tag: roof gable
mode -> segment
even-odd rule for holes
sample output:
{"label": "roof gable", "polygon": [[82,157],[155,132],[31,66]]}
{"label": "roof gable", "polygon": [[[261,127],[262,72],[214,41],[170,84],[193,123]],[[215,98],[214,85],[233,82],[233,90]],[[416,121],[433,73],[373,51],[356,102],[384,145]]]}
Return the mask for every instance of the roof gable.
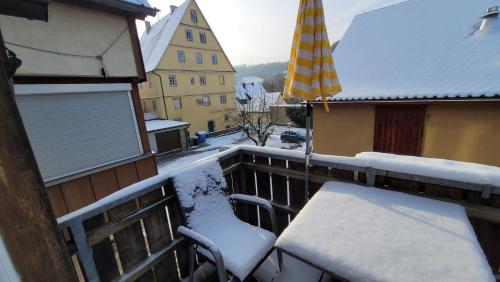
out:
{"label": "roof gable", "polygon": [[336,68],[344,91],[334,96],[334,100],[408,99],[429,98],[492,97],[500,94],[500,54],[498,50],[500,44],[500,26],[497,20],[496,30],[485,32],[476,30],[485,9],[498,4],[498,0],[465,0],[458,3],[454,0],[411,0],[363,14],[355,18],[334,53]]}
{"label": "roof gable", "polygon": [[182,5],[178,7],[170,14],[165,16],[153,25],[149,33],[145,33],[141,36],[140,40],[143,58],[146,72],[149,72],[154,70],[160,61],[174,34],[181,21],[184,14],[185,14],[191,0],[186,0]]}

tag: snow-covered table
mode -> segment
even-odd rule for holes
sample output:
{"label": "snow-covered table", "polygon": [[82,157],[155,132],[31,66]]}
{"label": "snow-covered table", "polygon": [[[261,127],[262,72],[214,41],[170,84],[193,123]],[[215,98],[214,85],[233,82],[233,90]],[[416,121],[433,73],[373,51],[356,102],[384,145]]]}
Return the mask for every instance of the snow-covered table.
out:
{"label": "snow-covered table", "polygon": [[326,272],[353,281],[495,281],[492,273],[463,208],[457,205],[391,191],[339,182],[327,182],[306,205],[275,243],[277,248]]}

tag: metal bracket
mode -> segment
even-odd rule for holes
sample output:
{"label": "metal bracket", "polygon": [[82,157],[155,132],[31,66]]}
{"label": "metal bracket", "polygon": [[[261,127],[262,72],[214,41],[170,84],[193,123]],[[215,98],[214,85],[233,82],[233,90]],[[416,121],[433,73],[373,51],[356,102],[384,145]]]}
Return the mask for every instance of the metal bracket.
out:
{"label": "metal bracket", "polygon": [[489,199],[492,192],[494,188],[492,185],[484,185],[482,191],[481,198],[485,199]]}
{"label": "metal bracket", "polygon": [[366,186],[373,187],[375,186],[376,178],[376,173],[375,169],[371,167],[367,167],[366,170],[365,174],[366,178]]}

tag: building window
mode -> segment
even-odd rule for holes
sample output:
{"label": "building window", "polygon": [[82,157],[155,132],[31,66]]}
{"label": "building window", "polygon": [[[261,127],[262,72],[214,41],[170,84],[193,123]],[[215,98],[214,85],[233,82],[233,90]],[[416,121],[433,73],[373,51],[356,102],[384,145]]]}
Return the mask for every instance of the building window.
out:
{"label": "building window", "polygon": [[156,100],[152,100],[152,103],[154,111],[158,110],[157,109],[157,107]]}
{"label": "building window", "polygon": [[193,77],[191,77],[190,80],[191,85],[195,85],[195,78]]}
{"label": "building window", "polygon": [[208,96],[203,96],[203,105],[207,106],[210,105],[210,97]]}
{"label": "building window", "polygon": [[230,118],[229,114],[225,113],[224,116],[224,120],[226,123],[230,121]]}
{"label": "building window", "polygon": [[219,75],[219,84],[221,85],[225,85],[225,79],[224,75]]}
{"label": "building window", "polygon": [[190,14],[192,22],[195,24],[199,23],[198,22],[197,11],[195,10],[190,10]]}
{"label": "building window", "polygon": [[174,98],[173,100],[174,104],[174,108],[177,109],[182,109],[182,99],[180,98]]}
{"label": "building window", "polygon": [[192,30],[186,30],[186,39],[189,41],[193,41],[193,35]]}
{"label": "building window", "polygon": [[200,79],[200,84],[201,86],[205,86],[207,85],[206,76],[203,75],[199,77]]}
{"label": "building window", "polygon": [[210,104],[210,97],[208,96],[203,96],[203,98],[201,99],[197,99],[196,102],[198,106],[209,106]]}
{"label": "building window", "polygon": [[177,55],[179,63],[185,63],[186,59],[185,58],[185,52],[182,50],[178,50],[177,53]]}
{"label": "building window", "polygon": [[199,64],[203,64],[203,57],[201,52],[197,52],[196,55],[196,63]]}
{"label": "building window", "polygon": [[211,56],[212,62],[213,65],[217,65],[218,63],[218,58],[216,54],[212,54]]}
{"label": "building window", "polygon": [[207,40],[205,32],[200,32],[199,34],[200,38],[200,42],[203,43],[207,43]]}
{"label": "building window", "polygon": [[222,104],[226,104],[227,102],[226,95],[220,95],[220,103]]}
{"label": "building window", "polygon": [[176,77],[175,75],[170,75],[169,78],[169,85],[172,86],[177,86],[177,82]]}
{"label": "building window", "polygon": [[148,83],[149,88],[153,88],[153,84],[152,80],[149,80]]}

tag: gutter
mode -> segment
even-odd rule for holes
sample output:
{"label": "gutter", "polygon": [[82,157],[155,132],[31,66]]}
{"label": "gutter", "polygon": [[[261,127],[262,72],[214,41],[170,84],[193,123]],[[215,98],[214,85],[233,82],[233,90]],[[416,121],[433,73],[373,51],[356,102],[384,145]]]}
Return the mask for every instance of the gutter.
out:
{"label": "gutter", "polygon": [[151,73],[159,77],[160,81],[161,90],[162,94],[162,96],[161,96],[163,101],[165,113],[165,119],[168,120],[168,117],[167,108],[165,96],[163,84],[161,75],[158,74],[153,71]]}
{"label": "gutter", "polygon": [[156,8],[153,8],[120,0],[57,0],[55,1],[64,2],[70,4],[77,5],[92,9],[99,7],[110,12],[121,12],[132,16],[138,19],[144,19],[148,16],[155,16],[158,11]]}

